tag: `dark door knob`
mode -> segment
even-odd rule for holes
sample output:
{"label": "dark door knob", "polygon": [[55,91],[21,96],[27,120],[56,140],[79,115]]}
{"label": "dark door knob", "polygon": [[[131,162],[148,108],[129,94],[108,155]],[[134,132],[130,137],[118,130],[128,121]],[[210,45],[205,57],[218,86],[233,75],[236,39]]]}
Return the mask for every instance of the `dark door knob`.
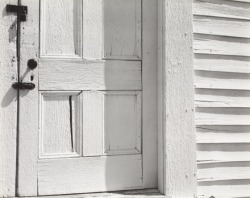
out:
{"label": "dark door knob", "polygon": [[33,70],[34,69],[37,67],[37,61],[33,59],[29,59],[31,60],[28,60],[27,64],[29,68]]}

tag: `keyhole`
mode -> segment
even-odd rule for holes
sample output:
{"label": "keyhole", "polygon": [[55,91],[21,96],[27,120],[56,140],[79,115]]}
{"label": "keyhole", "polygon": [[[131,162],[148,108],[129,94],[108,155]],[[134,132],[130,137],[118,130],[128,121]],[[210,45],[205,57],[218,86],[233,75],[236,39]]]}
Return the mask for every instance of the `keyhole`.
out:
{"label": "keyhole", "polygon": [[34,79],[34,75],[31,75],[30,78],[31,81],[35,80]]}

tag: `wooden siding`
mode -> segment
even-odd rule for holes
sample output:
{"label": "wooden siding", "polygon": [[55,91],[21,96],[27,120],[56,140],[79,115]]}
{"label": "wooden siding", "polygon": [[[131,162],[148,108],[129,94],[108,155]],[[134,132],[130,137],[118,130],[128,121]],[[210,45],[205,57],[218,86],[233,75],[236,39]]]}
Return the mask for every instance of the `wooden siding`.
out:
{"label": "wooden siding", "polygon": [[197,171],[198,191],[198,197],[250,197],[250,0],[194,0],[193,10],[194,16],[193,20],[194,38],[194,52],[195,84],[196,92],[195,96],[196,112],[196,126],[197,158],[198,167]]}

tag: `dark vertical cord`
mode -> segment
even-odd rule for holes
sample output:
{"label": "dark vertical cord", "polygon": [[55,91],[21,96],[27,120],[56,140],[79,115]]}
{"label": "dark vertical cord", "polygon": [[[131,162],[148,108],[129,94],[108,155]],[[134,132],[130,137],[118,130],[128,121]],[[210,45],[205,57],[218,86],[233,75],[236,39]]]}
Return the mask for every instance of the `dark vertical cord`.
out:
{"label": "dark vertical cord", "polygon": [[[17,90],[17,117],[16,136],[16,169],[15,188],[15,196],[19,196],[19,190],[18,186],[19,182],[19,132],[20,108],[20,100],[19,102],[20,92],[18,88]],[[17,16],[17,36],[16,43],[17,61],[17,81],[20,82],[20,63],[21,51],[20,46],[21,48],[21,41],[20,43],[21,37],[21,33],[20,16],[20,12],[18,9]],[[22,5],[21,4],[21,0],[18,0],[18,6]]]}

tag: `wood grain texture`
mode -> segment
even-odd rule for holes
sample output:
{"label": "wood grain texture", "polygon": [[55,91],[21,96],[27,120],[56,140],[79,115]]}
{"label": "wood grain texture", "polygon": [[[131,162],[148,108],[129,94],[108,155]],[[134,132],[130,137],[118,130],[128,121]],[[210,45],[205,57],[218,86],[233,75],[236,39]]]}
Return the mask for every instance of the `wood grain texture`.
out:
{"label": "wood grain texture", "polygon": [[97,91],[83,91],[83,103],[82,107],[83,115],[83,156],[99,156],[103,155],[104,141],[103,143],[104,135],[104,102],[104,96],[103,92]]}
{"label": "wood grain texture", "polygon": [[23,82],[32,82],[37,86],[32,91],[26,90],[20,91],[20,109],[19,116],[20,114],[19,127],[19,163],[18,184],[17,195],[22,196],[37,196],[37,170],[38,148],[38,138],[39,140],[38,131],[38,123],[39,117],[38,108],[39,110],[38,100],[39,96],[38,91],[38,69],[30,70],[27,67],[27,63],[30,58],[38,59],[39,31],[39,2],[31,0],[22,0],[22,4],[29,6],[29,19],[25,23],[21,23],[21,60],[20,77]]}
{"label": "wood grain texture", "polygon": [[[99,59],[96,54],[91,52],[82,59],[74,59],[71,55],[67,57],[64,55],[60,57],[58,56],[53,58],[59,59],[59,60],[52,59],[52,57],[48,58],[42,57],[39,61],[39,87],[40,91],[47,91],[53,94],[52,90],[58,92],[58,90],[63,91],[71,92],[72,91],[82,91],[83,96],[85,91],[95,90],[102,91],[111,90],[126,92],[134,92],[141,91],[142,87],[142,61],[128,61],[128,59],[125,61],[117,61],[85,60],[88,59]],[[150,187],[156,187],[157,184],[156,179],[156,171],[157,163],[150,163],[154,165],[146,165],[147,163],[152,161],[156,162],[157,156],[155,155],[157,146],[156,145],[147,147],[151,149],[156,149],[150,152],[149,158],[145,152],[145,157],[148,161],[143,162],[147,168],[143,175],[142,172],[142,156],[135,158],[129,162],[123,163],[123,160],[119,160],[119,170],[109,165],[109,161],[103,161],[101,165],[104,169],[107,169],[107,176],[110,169],[115,172],[110,180],[108,177],[103,180],[99,180],[101,184],[100,187],[93,185],[97,182],[90,182],[90,186],[92,186],[90,191],[101,191],[106,189],[102,187],[107,183],[111,186],[109,189],[113,186],[119,186],[114,190],[121,189],[127,189],[126,181],[120,180],[119,173],[120,169],[124,169],[121,165],[125,165],[125,169],[129,169],[133,172],[130,174],[126,174],[126,178],[127,177],[133,181],[127,183],[130,183],[128,188],[142,188],[144,184],[145,186]],[[129,111],[129,116],[134,117],[133,114],[138,114],[136,119],[132,124],[136,123],[136,127],[140,130],[136,130],[136,146],[140,147],[137,141],[141,139],[141,134],[139,139],[138,137],[138,131],[141,133],[141,129],[138,127],[141,123],[140,119],[141,114],[137,109],[141,108],[141,102],[134,99],[136,97],[132,96],[132,100],[129,95],[129,99],[124,100],[129,100],[127,109],[125,108],[120,108],[121,111]],[[70,116],[68,115],[69,107],[64,100],[61,104],[51,104],[47,109],[49,110],[48,114],[53,118],[55,113],[61,111],[57,114],[63,114],[62,118],[60,118],[64,124],[63,130],[67,129],[68,132],[69,125],[68,121]],[[154,50],[145,51],[145,53],[151,53],[154,55],[147,57],[149,58],[144,60],[153,59],[148,62],[146,72],[148,72],[146,76],[150,76],[153,72],[156,76],[156,54]],[[156,125],[156,118],[154,118],[155,125],[149,128],[147,136],[148,140],[152,140],[156,141],[157,134],[154,132],[157,130]],[[66,185],[57,188],[65,189],[64,193],[73,193],[82,192],[81,182],[73,186],[72,191],[68,190]],[[44,181],[44,189],[39,183],[36,189],[42,188],[48,195],[53,191],[52,187],[54,186]],[[37,177],[29,175],[31,182],[29,180],[28,184],[30,184],[28,191],[29,196],[34,189],[35,180],[33,179]],[[156,111],[156,102],[148,99],[148,104],[150,111],[146,111],[149,113],[153,112],[154,114]],[[80,177],[81,173],[81,168],[79,164],[74,167],[74,163],[71,167],[71,170],[75,168],[78,176]],[[102,1],[96,1],[92,3],[85,1],[86,5],[94,9],[93,5],[100,4]],[[65,175],[69,178],[67,183],[71,183],[70,179],[74,180],[76,173],[70,173]],[[88,108],[86,113],[91,111],[94,104],[93,103],[91,108],[90,98],[91,97],[87,96],[89,110]],[[35,145],[38,142],[34,140],[34,142],[28,144],[27,147],[31,150],[31,146],[35,150]],[[98,181],[99,177],[99,168],[95,172],[96,176],[95,180],[93,179],[92,181]],[[151,79],[155,80],[150,82],[155,86],[157,83],[155,77],[149,79],[148,84]],[[147,179],[145,185],[142,181],[142,175],[146,177]],[[46,164],[46,168],[50,169],[54,168],[53,165]],[[94,158],[92,157],[90,161],[93,160],[97,160],[103,158],[98,156]],[[36,171],[39,175],[43,174],[43,169],[38,169],[40,170]],[[156,13],[154,9],[154,14],[150,18],[156,20]],[[47,162],[47,159],[39,159],[39,163]],[[27,165],[29,168],[33,166],[33,160],[36,158],[32,158],[32,163]],[[133,158],[132,154],[131,156],[124,155],[124,161],[129,157]],[[32,46],[32,38],[26,41]],[[22,196],[24,192],[28,186],[23,186]],[[66,171],[61,171],[60,174],[62,178]],[[88,166],[93,167],[93,164],[86,162]],[[149,119],[146,124],[150,125],[152,123]],[[47,118],[47,123],[54,119]],[[87,19],[83,22],[93,23]],[[30,76],[28,73],[26,80],[29,80]],[[96,155],[99,151],[99,150],[92,152]],[[68,158],[60,159],[61,160],[68,161]],[[63,179],[59,179],[60,180],[55,179],[54,181],[63,181]],[[115,176],[119,177],[114,181],[111,180],[116,177]],[[153,90],[155,88],[153,86],[148,88]],[[32,136],[32,140],[37,135],[36,134]],[[77,161],[81,160],[79,156],[79,159],[73,158]],[[99,21],[99,13],[96,20]],[[97,34],[101,33],[97,28]],[[99,100],[101,98],[96,97],[95,100]],[[82,173],[87,174],[85,169]],[[27,137],[31,136],[30,131]],[[145,23],[151,23],[150,21],[146,21]],[[110,105],[105,105],[112,107],[113,103]],[[52,111],[53,107],[57,111]],[[45,177],[50,175],[45,173]],[[92,34],[94,32],[89,32],[88,34]],[[134,94],[134,93],[130,95],[138,95],[140,94]],[[83,106],[83,112],[86,108],[85,104],[85,109]],[[89,116],[95,115],[89,113]],[[153,93],[150,89],[148,92]],[[38,100],[34,100],[34,102],[38,102]],[[120,99],[118,103],[122,103]],[[34,123],[33,127],[38,123]],[[133,137],[130,133],[129,137]],[[57,171],[60,169],[56,169],[53,171]],[[43,182],[43,179],[39,180],[39,181]],[[134,167],[133,163],[137,164]],[[156,7],[156,0],[154,4]],[[151,4],[147,6],[150,8]],[[155,67],[151,68],[153,64]],[[55,129],[57,127],[50,127]],[[31,174],[34,173],[32,169]],[[81,180],[75,179],[79,182]],[[152,32],[150,35],[154,35]],[[157,48],[155,45],[155,51]],[[137,107],[135,108],[135,102]],[[33,132],[38,129],[34,129]],[[134,147],[133,150],[137,150]],[[62,98],[66,99],[64,96]],[[36,106],[34,104],[34,109]],[[117,114],[121,113],[119,111]],[[87,127],[85,122],[85,127]],[[127,145],[130,147],[132,145]],[[137,171],[135,173],[132,171]],[[76,191],[73,189],[78,189]],[[156,27],[156,24],[153,25]],[[36,53],[36,50],[33,51]],[[136,109],[136,112],[133,111]],[[136,179],[133,178],[136,176]],[[38,2],[34,2],[34,4]],[[98,5],[98,9],[100,8]],[[153,37],[155,40],[157,39]],[[156,94],[156,90],[154,93]],[[84,115],[86,118],[86,114]],[[123,126],[125,125],[123,122]],[[150,130],[153,128],[154,130]],[[67,135],[67,139],[69,139]],[[74,174],[70,176],[70,174]],[[61,59],[66,58],[68,59]],[[54,161],[50,159],[49,160]]]}
{"label": "wood grain texture", "polygon": [[250,66],[249,51],[249,33],[250,27],[249,18],[250,2],[247,0],[240,1],[236,0],[220,0],[216,1],[212,0],[194,0],[194,36],[195,42],[194,46],[195,58],[194,62],[195,66],[195,82],[196,92],[195,96],[196,114],[197,157],[198,167],[198,197],[250,197],[249,168],[250,155],[249,138],[250,133],[249,126],[250,121],[249,100],[249,87],[250,81],[249,70]]}
{"label": "wood grain texture", "polygon": [[250,38],[250,21],[244,20],[235,19],[221,18],[212,17],[200,16],[194,16],[194,33],[206,34],[213,35],[228,36],[246,38]]}
{"label": "wood grain texture", "polygon": [[44,198],[67,198],[71,197],[74,198],[78,197],[91,198],[101,198],[105,197],[112,198],[118,198],[116,197],[123,198],[127,197],[132,198],[142,198],[146,196],[146,197],[153,198],[165,198],[165,196],[159,193],[160,192],[156,189],[140,189],[138,190],[131,190],[119,191],[109,192],[93,193],[89,193],[79,194],[73,195],[75,194],[67,195],[48,196],[44,196]]}
{"label": "wood grain texture", "polygon": [[82,55],[82,5],[81,0],[67,1],[69,0],[56,0],[52,2],[47,0],[42,0],[41,3],[41,57],[61,57],[59,56],[67,57],[81,57]]}
{"label": "wood grain texture", "polygon": [[62,157],[79,156],[81,153],[81,128],[80,121],[81,123],[80,109],[81,111],[80,105],[81,101],[80,100],[79,92],[42,92],[40,100],[40,135],[39,146],[40,158],[53,157],[53,158]]}
{"label": "wood grain texture", "polygon": [[195,68],[195,70],[208,71],[228,72],[243,73],[250,73],[250,57],[232,56],[215,55],[207,54],[195,54],[194,64]]}
{"label": "wood grain texture", "polygon": [[165,194],[170,197],[196,197],[196,156],[194,116],[194,100],[193,77],[193,58],[192,41],[193,37],[192,24],[192,1],[182,0],[179,1],[170,0],[164,1],[163,10],[163,48],[162,57],[163,61],[162,84],[162,97],[163,105],[162,109],[163,117],[163,125],[165,148],[164,158],[165,168],[164,172],[165,182]]}
{"label": "wood grain texture", "polygon": [[[88,158],[70,158],[66,160],[55,159],[51,160],[44,160],[39,163],[39,173],[38,177],[39,191],[39,195],[65,194],[76,193],[92,192],[97,190],[102,191],[127,190],[130,189],[138,189],[142,188],[142,159],[141,155],[129,155],[125,156],[106,156],[95,158],[92,157]],[[63,172],[65,174],[60,174]]]}
{"label": "wood grain texture", "polygon": [[59,61],[41,60],[40,64],[39,73],[39,88],[42,90],[141,90],[141,61],[108,61],[90,62],[72,61]]}
{"label": "wood grain texture", "polygon": [[197,132],[196,131],[197,139],[197,143],[250,143],[250,133],[215,133],[209,132],[211,133]]}
{"label": "wood grain texture", "polygon": [[219,17],[229,18],[242,19],[249,20],[250,18],[250,5],[247,3],[240,2],[224,0],[195,0],[194,3],[194,7],[193,11],[194,15],[210,16]]}
{"label": "wood grain texture", "polygon": [[104,125],[104,153],[108,155],[113,155],[132,154],[141,153],[141,141],[142,137],[141,130],[141,112],[141,92],[124,92],[106,92],[104,95],[104,118],[105,116]]}
{"label": "wood grain texture", "polygon": [[195,114],[196,120],[196,124],[199,125],[250,125],[250,109],[246,108],[211,108],[207,107],[209,108],[196,108],[196,116]]}
{"label": "wood grain texture", "polygon": [[233,180],[235,180],[250,179],[250,166],[249,162],[229,162],[225,163],[215,163],[211,165],[212,164],[202,164],[198,165],[198,170],[197,172],[198,176],[197,180],[198,182],[211,181]]}
{"label": "wood grain texture", "polygon": [[206,126],[197,126],[196,129],[197,143],[201,144],[202,143],[208,143],[206,144],[213,143],[250,143],[250,126],[235,126],[231,125],[227,126],[210,125]]}
{"label": "wood grain texture", "polygon": [[102,4],[103,0],[84,0],[82,1],[83,5],[83,58],[87,60],[99,60],[103,58],[103,41],[104,43],[103,36],[103,6]]}
{"label": "wood grain texture", "polygon": [[227,55],[246,56],[250,56],[250,39],[242,38],[230,38],[221,36],[207,35],[199,34],[195,34],[194,37],[194,52],[200,54],[212,54]]}
{"label": "wood grain texture", "polygon": [[195,82],[195,87],[197,88],[210,89],[220,89],[239,90],[250,90],[250,74],[248,73],[231,73],[221,72],[201,71],[196,71],[195,74],[196,75]]}
{"label": "wood grain texture", "polygon": [[249,189],[249,184],[250,184],[249,180],[239,180],[233,181],[235,180],[231,181],[227,181],[211,182],[203,182],[203,184],[199,184],[198,191],[198,196],[199,198],[202,197],[208,198],[212,196],[217,197],[223,198],[232,197],[249,197],[250,190]]}
{"label": "wood grain texture", "polygon": [[237,90],[230,90],[210,89],[196,89],[195,100],[195,106],[198,107],[244,107],[249,108],[250,106],[250,93],[249,91]]}
{"label": "wood grain texture", "polygon": [[104,33],[104,59],[140,59],[141,57],[141,0],[132,0],[128,1],[118,0],[111,0],[107,1],[103,1]]}
{"label": "wood grain texture", "polygon": [[11,4],[16,5],[18,1],[14,0],[2,0],[0,3],[1,16],[0,31],[0,47],[1,45],[0,54],[0,84],[1,82],[0,89],[0,197],[11,197],[15,196],[15,185],[16,163],[16,146],[17,108],[17,94],[16,90],[12,89],[12,85],[17,79],[17,68],[16,45],[16,16],[13,14],[7,14],[5,8],[7,4]]}
{"label": "wood grain texture", "polygon": [[141,92],[131,91],[84,91],[83,94],[83,150],[84,156],[116,155],[134,154],[141,153]]}
{"label": "wood grain texture", "polygon": [[250,161],[250,154],[249,150],[250,148],[250,144],[237,143],[227,144],[219,144],[211,143],[209,144],[198,144],[197,147],[197,160],[198,164],[205,163],[209,163],[230,162],[242,162],[246,161],[246,162]]}

